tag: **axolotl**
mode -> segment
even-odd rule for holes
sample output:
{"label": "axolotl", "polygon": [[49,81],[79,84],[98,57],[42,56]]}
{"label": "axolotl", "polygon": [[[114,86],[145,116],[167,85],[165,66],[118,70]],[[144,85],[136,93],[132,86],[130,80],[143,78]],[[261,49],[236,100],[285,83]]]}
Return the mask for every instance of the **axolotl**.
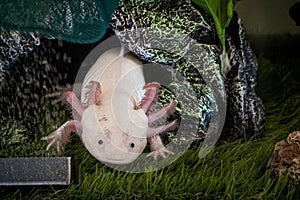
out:
{"label": "axolotl", "polygon": [[160,86],[158,82],[145,83],[141,62],[129,53],[124,54],[124,47],[109,49],[101,55],[90,69],[84,79],[81,91],[81,102],[72,90],[63,93],[62,98],[68,102],[72,107],[74,119],[67,121],[61,126],[47,137],[41,138],[49,142],[47,150],[53,145],[60,151],[64,144],[70,141],[70,135],[73,131],[79,135],[85,147],[94,157],[100,161],[112,164],[127,164],[132,162],[138,158],[144,150],[148,141],[150,145],[151,153],[147,154],[156,158],[159,156],[165,157],[167,153],[172,153],[163,144],[159,134],[171,129],[177,124],[175,120],[168,124],[157,127],[148,127],[153,122],[176,109],[176,104],[172,99],[169,104],[153,114],[147,114],[147,113],[156,96]]}

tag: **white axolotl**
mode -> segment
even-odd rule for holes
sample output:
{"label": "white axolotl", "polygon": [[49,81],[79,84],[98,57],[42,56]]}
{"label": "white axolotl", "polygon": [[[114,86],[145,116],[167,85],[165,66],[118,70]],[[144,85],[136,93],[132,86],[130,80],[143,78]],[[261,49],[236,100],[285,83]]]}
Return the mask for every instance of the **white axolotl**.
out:
{"label": "white axolotl", "polygon": [[150,154],[156,159],[157,156],[165,157],[165,153],[172,153],[164,147],[159,134],[174,127],[177,121],[174,121],[165,125],[153,128],[148,125],[176,108],[176,103],[171,99],[170,104],[158,111],[147,116],[146,114],[157,94],[160,84],[155,82],[145,84],[141,62],[129,53],[123,55],[123,47],[110,49],[102,54],[88,72],[82,85],[81,96],[81,101],[78,99],[73,91],[68,91],[63,94],[63,98],[71,105],[74,113],[74,119],[68,121],[47,137],[41,138],[49,142],[47,150],[53,145],[57,147],[58,151],[70,140],[70,135],[73,131],[80,136],[87,150],[97,159],[104,162],[114,164],[127,164],[132,162],[143,152],[148,140],[152,152]]}

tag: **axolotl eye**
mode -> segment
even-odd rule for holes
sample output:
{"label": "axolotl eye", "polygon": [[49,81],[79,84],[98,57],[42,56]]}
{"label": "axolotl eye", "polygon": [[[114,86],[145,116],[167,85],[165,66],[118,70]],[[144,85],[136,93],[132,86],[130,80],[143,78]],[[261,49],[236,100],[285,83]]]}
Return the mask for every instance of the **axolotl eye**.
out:
{"label": "axolotl eye", "polygon": [[103,144],[103,140],[100,139],[98,142],[99,145],[102,145]]}
{"label": "axolotl eye", "polygon": [[129,146],[132,148],[134,148],[135,144],[134,146],[134,143],[130,143]]}

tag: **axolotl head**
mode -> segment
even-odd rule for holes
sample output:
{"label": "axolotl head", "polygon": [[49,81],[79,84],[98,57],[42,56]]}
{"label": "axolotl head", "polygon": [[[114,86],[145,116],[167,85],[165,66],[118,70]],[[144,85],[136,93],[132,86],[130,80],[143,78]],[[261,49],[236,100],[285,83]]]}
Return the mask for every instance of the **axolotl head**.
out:
{"label": "axolotl head", "polygon": [[[118,114],[104,110],[101,105],[92,105],[84,110],[81,121],[82,127],[82,131],[81,138],[86,148],[94,157],[100,161],[112,164],[127,164],[132,162],[138,158],[138,157],[143,151],[147,143],[146,137],[148,129],[148,122],[147,117],[141,109],[137,110],[128,110],[128,115],[123,115],[122,111]],[[121,117],[123,116],[128,116],[125,118]]]}

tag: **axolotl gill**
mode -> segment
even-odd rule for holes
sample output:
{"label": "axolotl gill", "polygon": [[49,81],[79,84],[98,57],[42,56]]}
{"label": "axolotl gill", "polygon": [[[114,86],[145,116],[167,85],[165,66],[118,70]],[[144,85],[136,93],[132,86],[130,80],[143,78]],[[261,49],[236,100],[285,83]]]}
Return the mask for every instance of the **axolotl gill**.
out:
{"label": "axolotl gill", "polygon": [[158,119],[175,110],[177,104],[173,100],[166,106],[154,113],[148,114],[148,111],[152,104],[156,96],[160,86],[158,82],[145,83],[141,62],[129,53],[124,54],[124,47],[109,49],[101,55],[90,69],[84,79],[81,92],[81,102],[72,90],[63,93],[62,98],[70,104],[72,108],[74,119],[68,121],[48,136],[41,138],[49,142],[47,149],[54,145],[59,151],[66,143],[70,141],[70,135],[73,131],[79,135],[86,149],[98,160],[106,163],[115,164],[129,164],[138,158],[144,150],[148,141],[150,145],[151,153],[147,154],[157,158],[158,155],[164,157],[168,153],[172,153],[163,144],[159,134],[176,127],[176,121],[157,127],[149,127],[150,124]]}

